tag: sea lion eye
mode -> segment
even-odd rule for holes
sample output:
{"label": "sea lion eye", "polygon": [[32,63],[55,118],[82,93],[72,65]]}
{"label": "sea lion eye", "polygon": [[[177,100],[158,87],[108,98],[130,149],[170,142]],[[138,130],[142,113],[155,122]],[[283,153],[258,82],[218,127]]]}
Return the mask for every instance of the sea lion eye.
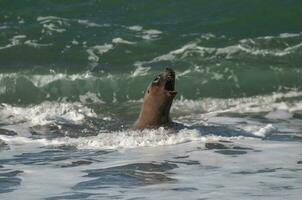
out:
{"label": "sea lion eye", "polygon": [[157,84],[157,82],[158,84],[160,80],[160,76],[157,76],[153,81],[153,83]]}

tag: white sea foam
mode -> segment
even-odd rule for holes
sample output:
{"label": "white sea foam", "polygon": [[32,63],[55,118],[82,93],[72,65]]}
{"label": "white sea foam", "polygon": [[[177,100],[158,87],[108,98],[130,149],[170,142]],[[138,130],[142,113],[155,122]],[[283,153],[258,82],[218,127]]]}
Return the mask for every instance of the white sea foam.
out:
{"label": "white sea foam", "polygon": [[88,21],[90,20],[84,20],[80,19],[76,21],[79,22],[77,23],[84,25],[88,27],[108,27],[111,25],[107,24],[99,24],[92,22]]}
{"label": "white sea foam", "polygon": [[53,44],[52,43],[44,44],[38,43],[38,41],[36,40],[27,40],[23,43],[25,44],[32,47],[38,48],[52,46]]}
{"label": "white sea foam", "polygon": [[157,35],[162,34],[162,32],[158,30],[154,29],[149,29],[151,30],[144,30],[144,33],[147,34]]}
{"label": "white sea foam", "polygon": [[218,56],[222,56],[226,58],[230,58],[237,53],[239,53],[242,49],[240,45],[226,46],[228,47],[218,48],[206,47],[200,46],[196,43],[189,43],[178,49],[172,51],[166,54],[156,57],[150,61],[144,62],[144,64],[148,64],[161,61],[171,61],[177,59],[184,59],[191,56],[193,54],[191,53],[199,54],[200,57],[212,58],[216,58]]}
{"label": "white sea foam", "polygon": [[96,94],[91,92],[87,92],[86,94],[82,95],[79,96],[80,102],[85,103],[95,103],[104,104],[105,102],[99,98],[100,97]]}
{"label": "white sea foam", "polygon": [[131,45],[132,44],[136,44],[136,42],[132,42],[125,40],[121,38],[114,38],[113,40],[112,38],[112,43],[117,44],[127,44]]}
{"label": "white sea foam", "polygon": [[54,102],[44,102],[38,105],[25,107],[20,107],[4,104],[0,105],[0,121],[8,123],[21,123],[25,122],[30,123],[31,126],[38,125],[44,125],[53,123],[57,121],[64,123],[65,122],[77,124],[82,123],[86,117],[96,117],[96,115],[90,108],[86,107],[79,103],[68,103],[60,102],[62,103]]}
{"label": "white sea foam", "polygon": [[291,52],[296,50],[302,47],[302,43],[299,43],[299,44],[292,46],[289,47],[284,50],[287,52]]}
{"label": "white sea foam", "polygon": [[58,26],[53,23],[48,23],[50,24],[43,24],[43,28],[44,28],[42,32],[53,33],[51,32],[56,32],[61,33],[66,31],[66,29],[64,28],[59,28],[59,26]]}
{"label": "white sea foam", "polygon": [[266,125],[267,126],[261,128],[257,131],[253,132],[253,135],[260,137],[265,137],[272,132],[276,130],[276,128],[271,124],[270,124]]}
{"label": "white sea foam", "polygon": [[67,75],[60,73],[53,75],[34,75],[30,77],[28,77],[29,81],[30,79],[32,83],[37,87],[42,87],[49,84],[49,83],[53,82],[57,80],[62,80],[63,78],[63,80],[67,78]]}
{"label": "white sea foam", "polygon": [[271,95],[257,96],[242,98],[218,99],[208,98],[201,100],[189,100],[182,98],[180,100],[176,100],[173,104],[172,111],[178,113],[185,113],[190,114],[195,112],[211,114],[216,114],[226,112],[236,112],[240,113],[253,112],[268,112],[280,110],[285,112],[292,113],[296,111],[302,110],[302,101],[296,101],[291,102],[277,101],[285,98],[302,97],[302,91],[290,91],[286,93],[274,93]]}
{"label": "white sea foam", "polygon": [[162,32],[158,30],[154,29],[149,29],[151,30],[145,30],[144,29],[142,38],[146,40],[151,40],[160,38],[159,37],[161,33],[162,35]]}
{"label": "white sea foam", "polygon": [[285,39],[289,38],[298,37],[302,36],[302,33],[282,33],[277,36],[262,36],[255,38],[258,39],[263,39],[268,40],[273,39],[277,39],[281,38]]}
{"label": "white sea foam", "polygon": [[0,47],[0,50],[4,49],[9,48],[23,44],[25,40],[28,37],[25,35],[17,35],[13,36],[10,40],[10,43],[4,46]]}
{"label": "white sea foam", "polygon": [[[265,137],[272,133],[282,131],[277,123],[281,120],[285,123],[291,123],[293,127],[289,130],[300,131],[295,126],[299,127],[299,120],[294,122],[293,117],[296,112],[301,112],[302,108],[302,100],[301,102],[302,95],[302,91],[292,91],[285,93],[275,93],[271,95],[249,97],[247,98],[225,99],[217,99],[209,98],[201,100],[190,100],[182,98],[175,101],[172,107],[172,117],[181,123],[186,123],[189,127],[193,122],[198,124],[204,122],[212,124],[226,125],[246,131],[246,133],[259,137]],[[275,123],[272,124],[268,124],[263,121],[259,121],[257,116],[266,118]],[[294,96],[298,100],[291,100]],[[282,128],[286,131],[290,128]],[[285,100],[289,97],[290,101]]]}
{"label": "white sea foam", "polygon": [[132,26],[128,27],[129,30],[136,31],[142,31],[143,29],[143,27],[142,26],[134,25],[136,26]]}
{"label": "white sea foam", "polygon": [[162,128],[158,128],[160,129],[137,131],[131,130],[127,130],[118,132],[104,133],[100,133],[99,135],[90,137],[70,138],[68,137],[52,139],[34,139],[18,136],[12,136],[14,137],[0,135],[0,139],[1,139],[9,144],[22,144],[26,143],[35,144],[40,144],[44,146],[51,146],[70,145],[75,147],[79,149],[120,149],[127,148],[148,147],[152,147],[170,145],[178,144],[182,143],[195,141],[204,142],[208,140],[215,141],[222,139],[224,137],[218,136],[210,136],[204,137],[200,132],[196,130],[192,130],[184,129],[176,133],[170,130],[166,130]]}
{"label": "white sea foam", "polygon": [[265,56],[269,55],[270,56],[274,56],[281,57],[287,55],[291,53],[289,50],[292,50],[287,48],[283,50],[274,49],[276,50],[268,49],[258,49],[251,47],[244,47],[243,45],[239,45],[238,48],[244,52],[245,52],[251,55],[258,55]]}
{"label": "white sea foam", "polygon": [[239,53],[247,53],[251,55],[259,55],[266,56],[264,55],[279,56],[283,56],[289,54],[291,49],[287,48],[287,49],[280,50],[276,49],[277,50],[271,49],[258,49],[244,45],[244,41],[238,44],[225,47],[218,48],[208,47],[199,46],[198,44],[194,43],[190,43],[184,46],[179,49],[172,51],[167,54],[158,57],[152,60],[154,61],[171,60],[172,60],[176,58],[184,58],[190,56],[190,54],[194,53],[198,53],[201,57],[214,58],[218,56],[222,56],[226,58],[231,58],[235,55]]}
{"label": "white sea foam", "polygon": [[[189,58],[193,55],[208,59],[223,58],[230,59],[235,56],[242,55],[262,56],[283,57],[293,53],[302,47],[302,43],[294,44],[289,44],[285,41],[278,47],[268,48],[266,44],[270,39],[286,40],[293,37],[300,37],[302,34],[295,34],[285,33],[278,36],[267,36],[254,38],[250,38],[242,39],[236,42],[231,45],[223,47],[212,47],[202,46],[203,42],[199,38],[186,44],[179,48],[171,51],[167,53],[156,57],[151,60],[147,61],[141,61],[140,63],[141,65],[153,63],[163,61],[170,61],[178,59],[184,59]],[[162,33],[159,31],[154,31],[146,31],[145,39],[151,39],[153,38],[152,34],[154,34],[154,38],[158,37]],[[202,39],[210,40],[212,38],[218,38],[212,34],[206,34],[201,36]],[[144,33],[144,30],[141,31]]]}
{"label": "white sea foam", "polygon": [[[287,108],[289,107],[287,106],[284,102],[282,106],[282,104],[280,105],[279,103],[279,108],[278,110],[274,110],[268,113],[265,117],[269,119],[282,119],[284,120],[289,119],[293,117],[293,114],[289,112]],[[285,110],[282,109],[285,108]]]}
{"label": "white sea foam", "polygon": [[66,27],[70,26],[69,22],[70,20],[66,18],[59,17],[53,16],[43,16],[45,17],[40,16],[36,18],[38,19],[37,20],[41,25],[42,23],[42,33],[47,33],[45,34],[51,35],[54,33],[62,33],[66,31]]}
{"label": "white sea foam", "polygon": [[26,40],[27,36],[25,35],[16,35],[14,36],[10,39],[10,43],[4,46],[0,47],[0,50],[4,49],[9,48],[20,45],[26,45],[36,48],[51,46],[54,45],[50,43],[46,44],[42,44],[40,43],[36,40]]}
{"label": "white sea foam", "polygon": [[26,35],[17,35],[15,36],[10,40],[15,41],[18,43],[19,42],[18,39],[23,39],[27,37]]}
{"label": "white sea foam", "polygon": [[152,68],[148,67],[144,67],[138,66],[130,75],[130,77],[134,78],[132,77],[144,76],[148,74],[148,71]]}
{"label": "white sea foam", "polygon": [[76,40],[74,39],[70,42],[74,45],[78,45],[80,43]]}
{"label": "white sea foam", "polygon": [[62,21],[66,21],[69,19],[60,17],[52,16],[39,16],[38,18],[37,16],[37,21],[41,22],[42,23],[50,22],[55,20],[60,21],[60,20]]}
{"label": "white sea foam", "polygon": [[[8,145],[13,145],[18,144],[16,145],[25,144],[37,143],[36,141],[30,138],[22,136],[10,136],[0,135],[0,139],[7,142],[8,143],[10,144]],[[44,140],[43,138],[42,140]]]}
{"label": "white sea foam", "polygon": [[167,130],[161,128],[154,130],[145,130],[141,132],[139,131],[128,131],[100,134],[98,136],[91,138],[82,138],[74,140],[68,141],[72,143],[78,148],[83,149],[89,148],[98,149],[103,148],[107,149],[126,148],[146,147],[155,146],[169,145],[198,140],[202,139],[201,138],[200,133],[195,130],[183,130],[177,133],[171,133]]}
{"label": "white sea foam", "polygon": [[299,34],[293,33],[282,33],[278,36],[281,38],[287,38],[298,37],[302,35],[300,32]]}
{"label": "white sea foam", "polygon": [[30,81],[37,87],[42,87],[52,82],[59,80],[73,80],[71,81],[78,80],[87,80],[85,79],[93,80],[97,78],[97,77],[92,76],[88,73],[80,74],[71,74],[71,75],[59,73],[47,75],[22,75],[18,73],[3,73],[1,74],[0,75],[0,81],[7,78],[13,79],[17,80],[16,79],[21,77],[26,79]]}
{"label": "white sea foam", "polygon": [[71,75],[60,73],[55,73],[57,74],[47,75],[33,75],[23,76],[32,82],[36,87],[42,87],[52,82],[59,80],[69,80],[73,81],[78,80],[94,80],[98,77],[95,77],[88,73],[78,74],[71,74]]}
{"label": "white sea foam", "polygon": [[137,35],[143,39],[146,40],[151,40],[158,39],[159,37],[162,33],[162,31],[154,29],[145,29],[141,26],[136,25],[134,26],[127,27],[129,30],[137,32]]}
{"label": "white sea foam", "polygon": [[176,75],[176,79],[177,79],[188,74],[192,72],[192,70],[188,69],[180,73],[177,73]]}
{"label": "white sea foam", "polygon": [[[60,26],[67,25],[67,26],[71,23],[77,23],[81,25],[85,25],[87,27],[108,27],[112,25],[108,24],[100,24],[93,22],[90,21],[86,19],[71,19],[59,17],[53,16],[41,16],[37,18],[37,21],[42,24],[52,24],[54,23]],[[56,30],[51,30],[54,31],[58,31]]]}
{"label": "white sea foam", "polygon": [[94,62],[98,62],[101,55],[111,50],[112,48],[113,50],[113,45],[111,44],[106,44],[102,45],[96,45],[87,49],[86,52],[87,52],[89,56],[88,55],[88,60]]}
{"label": "white sea foam", "polygon": [[1,84],[2,81],[6,83],[5,81],[10,78],[10,81],[16,82],[19,78],[28,80],[29,81],[36,87],[43,87],[51,83],[59,80],[72,81],[82,80],[90,82],[93,82],[97,80],[102,80],[104,79],[109,80],[107,79],[114,80],[115,76],[114,76],[110,74],[104,74],[101,76],[95,76],[88,72],[87,72],[80,74],[67,74],[51,72],[51,74],[41,75],[22,74],[18,73],[1,73],[0,76],[0,94],[2,94],[6,92],[6,88],[7,84]]}

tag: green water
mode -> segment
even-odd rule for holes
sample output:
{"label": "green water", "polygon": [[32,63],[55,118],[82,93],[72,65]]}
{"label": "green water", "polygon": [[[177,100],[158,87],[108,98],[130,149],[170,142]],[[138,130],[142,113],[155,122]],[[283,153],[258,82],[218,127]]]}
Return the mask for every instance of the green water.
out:
{"label": "green water", "polygon": [[180,75],[177,80],[178,91],[184,98],[197,99],[208,97],[228,98],[258,95],[301,88],[302,34],[301,35],[302,2],[297,0],[247,1],[238,0],[166,1],[94,1],[9,1],[1,0],[0,6],[0,102],[20,104],[38,103],[46,100],[59,101],[63,99],[77,102],[79,96],[91,92],[106,101],[112,102],[115,97],[119,101],[140,99],[150,79],[165,67],[171,67]]}

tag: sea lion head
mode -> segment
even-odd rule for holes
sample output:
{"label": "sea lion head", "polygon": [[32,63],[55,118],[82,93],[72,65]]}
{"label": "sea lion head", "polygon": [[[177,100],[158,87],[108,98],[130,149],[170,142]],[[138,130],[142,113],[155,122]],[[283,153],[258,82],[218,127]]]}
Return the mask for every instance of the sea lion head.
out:
{"label": "sea lion head", "polygon": [[134,128],[140,129],[149,128],[156,128],[160,126],[167,126],[171,123],[170,114],[170,110],[173,100],[177,93],[175,90],[175,73],[171,68],[166,68],[163,72],[156,76],[152,82],[149,85],[145,93],[144,100],[139,117],[135,124],[134,123]]}
{"label": "sea lion head", "polygon": [[[148,98],[149,95],[151,98],[164,99],[170,100],[172,104],[171,98],[173,100],[177,93],[175,90],[175,73],[172,69],[168,68],[166,68],[165,71],[164,71],[155,77],[154,79],[150,84],[145,94],[145,97],[143,98]],[[164,100],[163,103],[165,102]]]}

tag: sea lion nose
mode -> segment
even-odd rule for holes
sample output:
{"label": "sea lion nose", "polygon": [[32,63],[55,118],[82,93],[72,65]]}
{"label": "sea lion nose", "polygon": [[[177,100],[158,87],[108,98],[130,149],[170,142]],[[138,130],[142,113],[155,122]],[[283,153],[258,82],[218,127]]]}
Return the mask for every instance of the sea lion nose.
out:
{"label": "sea lion nose", "polygon": [[170,72],[174,73],[173,69],[169,68],[166,68],[165,71],[169,72],[172,73]]}
{"label": "sea lion nose", "polygon": [[174,73],[173,69],[169,68],[167,68],[166,67],[165,72],[168,76],[170,76],[174,77],[175,75],[175,71]]}

